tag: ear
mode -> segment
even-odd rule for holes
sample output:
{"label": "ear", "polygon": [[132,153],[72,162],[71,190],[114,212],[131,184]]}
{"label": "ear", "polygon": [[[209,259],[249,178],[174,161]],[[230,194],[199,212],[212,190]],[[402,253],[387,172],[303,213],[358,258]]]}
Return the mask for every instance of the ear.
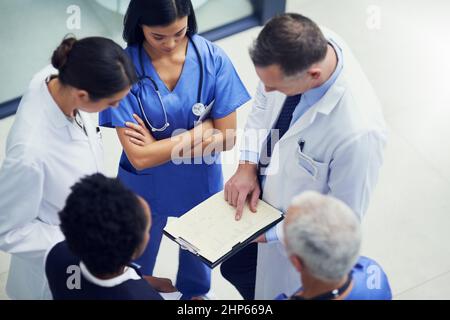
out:
{"label": "ear", "polygon": [[76,90],[75,95],[78,100],[82,102],[89,102],[90,100],[89,93],[87,91],[83,90]]}
{"label": "ear", "polygon": [[302,260],[299,257],[292,255],[289,257],[291,262],[295,268],[300,274],[304,268]]}
{"label": "ear", "polygon": [[318,80],[320,78],[322,71],[320,68],[310,68],[308,71],[309,76],[314,80]]}
{"label": "ear", "polygon": [[141,257],[144,252],[144,251],[148,244],[149,238],[149,233],[147,233],[144,236],[143,240],[139,245],[134,251],[132,256],[132,260],[136,260]]}
{"label": "ear", "polygon": [[137,247],[133,253],[132,257],[132,261],[136,260],[140,257],[141,253],[142,249],[141,251],[141,246],[138,247],[138,249]]}

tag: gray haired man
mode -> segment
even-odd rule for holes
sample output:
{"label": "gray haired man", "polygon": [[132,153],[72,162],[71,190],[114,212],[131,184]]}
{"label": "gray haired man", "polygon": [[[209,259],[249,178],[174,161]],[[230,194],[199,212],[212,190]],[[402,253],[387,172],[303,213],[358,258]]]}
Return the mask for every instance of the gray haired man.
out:
{"label": "gray haired man", "polygon": [[386,274],[376,262],[366,257],[359,256],[361,241],[361,229],[359,220],[350,208],[343,202],[335,198],[310,191],[302,194],[294,199],[288,211],[284,228],[286,247],[292,263],[301,276],[302,287],[289,297],[281,293],[276,299],[311,300],[388,300],[392,299],[391,291]]}

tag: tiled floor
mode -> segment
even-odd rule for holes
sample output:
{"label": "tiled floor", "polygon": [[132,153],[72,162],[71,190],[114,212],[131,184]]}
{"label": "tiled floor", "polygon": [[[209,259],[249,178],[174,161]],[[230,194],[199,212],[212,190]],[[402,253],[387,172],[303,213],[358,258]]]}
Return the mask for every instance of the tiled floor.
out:
{"label": "tiled floor", "polygon": [[0,300],[7,300],[9,299],[7,295],[6,294],[5,289],[7,278],[7,272],[3,272],[5,273],[0,273]]}
{"label": "tiled floor", "polygon": [[[450,93],[445,75],[450,73],[450,61],[444,58],[450,56],[450,21],[446,15],[450,12],[450,2],[443,0],[433,0],[433,6],[426,0],[290,0],[287,9],[305,14],[341,35],[351,47],[380,97],[390,130],[390,137],[379,182],[364,223],[364,238],[363,253],[378,260],[388,274],[395,297],[399,299],[450,299],[450,235],[450,165]],[[258,34],[259,27],[218,42],[231,58],[249,90],[253,92],[258,82],[253,69],[245,49]],[[177,267],[176,259],[177,247],[165,238],[162,245],[156,268],[156,274],[173,278]],[[117,161],[120,151],[113,131],[104,133],[106,146],[108,171],[111,176],[115,174]],[[213,291],[218,298],[239,298],[239,294],[214,269],[213,276]],[[369,5],[379,6],[381,16],[380,30],[370,30],[366,25]],[[0,254],[0,299],[4,297],[3,291],[8,263],[7,256]],[[11,118],[0,122],[0,161],[3,156],[4,139],[11,124]],[[243,126],[249,110],[248,105],[239,111],[239,127]],[[227,177],[232,174],[235,165],[227,165],[224,170]]]}
{"label": "tiled floor", "polygon": [[0,251],[0,274],[2,274],[8,272],[10,260],[10,256],[9,255],[5,253]]}

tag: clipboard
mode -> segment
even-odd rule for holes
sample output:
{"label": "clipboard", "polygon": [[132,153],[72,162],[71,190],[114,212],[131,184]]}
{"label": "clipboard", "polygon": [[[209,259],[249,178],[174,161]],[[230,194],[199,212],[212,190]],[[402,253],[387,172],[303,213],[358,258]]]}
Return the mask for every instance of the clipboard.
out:
{"label": "clipboard", "polygon": [[181,217],[174,221],[169,222],[163,231],[167,237],[178,244],[181,249],[187,250],[196,256],[212,269],[238,252],[259,236],[271,228],[284,219],[282,212],[274,208],[260,199],[256,213],[251,212],[246,203],[241,221],[235,221],[235,213],[236,209],[228,204],[225,200],[223,191],[211,197],[188,212]]}

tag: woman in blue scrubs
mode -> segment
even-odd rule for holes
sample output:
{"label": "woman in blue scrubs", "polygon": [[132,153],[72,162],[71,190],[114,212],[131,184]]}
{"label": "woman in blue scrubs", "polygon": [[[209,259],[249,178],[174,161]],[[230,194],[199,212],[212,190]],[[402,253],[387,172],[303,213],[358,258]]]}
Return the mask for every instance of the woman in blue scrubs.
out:
{"label": "woman in blue scrubs", "polygon": [[[153,222],[150,235],[152,239],[144,254],[137,263],[141,265],[143,274],[152,275],[163,232],[168,217],[179,217],[223,188],[223,178],[219,152],[214,152],[204,158],[186,161],[173,161],[173,154],[179,154],[180,141],[184,141],[183,147],[189,151],[199,148],[204,151],[213,149],[228,150],[234,147],[236,123],[236,109],[251,99],[227,55],[217,46],[198,35],[194,11],[190,0],[131,0],[125,19],[124,38],[128,45],[126,51],[134,62],[140,82],[132,88],[131,92],[120,104],[119,108],[106,110],[100,116],[100,126],[115,127],[124,150],[120,162],[118,176],[129,188],[146,199],[152,208]],[[210,288],[210,269],[188,251],[180,250],[176,285],[186,298],[198,297],[206,294]],[[195,125],[199,120],[203,120],[203,125]],[[213,102],[212,109],[206,108]],[[213,135],[209,129],[216,129]],[[171,139],[174,135],[179,139]]]}

